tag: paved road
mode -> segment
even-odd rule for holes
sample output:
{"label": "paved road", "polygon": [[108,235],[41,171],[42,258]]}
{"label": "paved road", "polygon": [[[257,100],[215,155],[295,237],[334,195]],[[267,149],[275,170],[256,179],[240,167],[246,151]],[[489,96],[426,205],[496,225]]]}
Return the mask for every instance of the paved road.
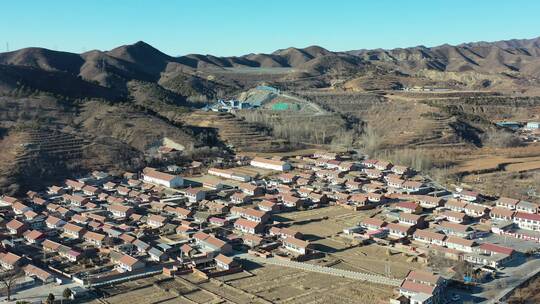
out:
{"label": "paved road", "polygon": [[238,257],[261,264],[267,264],[280,266],[299,269],[302,270],[330,275],[348,278],[356,280],[367,281],[379,284],[393,286],[399,286],[402,280],[388,278],[383,276],[338,269],[305,263],[291,261],[275,258],[261,258],[246,254],[240,254]]}
{"label": "paved road", "polygon": [[[506,267],[499,278],[487,283],[483,284],[483,291],[475,296],[486,299],[483,303],[489,304],[493,303],[497,303],[506,295],[540,271],[540,259],[538,258],[526,262],[516,267]],[[496,297],[493,294],[493,290],[497,291]]]}

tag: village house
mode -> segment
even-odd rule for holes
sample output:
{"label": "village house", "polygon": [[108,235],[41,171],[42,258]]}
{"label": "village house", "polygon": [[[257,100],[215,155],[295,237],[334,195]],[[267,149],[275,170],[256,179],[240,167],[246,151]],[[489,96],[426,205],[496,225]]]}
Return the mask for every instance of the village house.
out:
{"label": "village house", "polygon": [[516,212],[514,216],[513,221],[518,227],[523,229],[536,231],[540,231],[540,214],[534,214],[522,212]]}
{"label": "village house", "polygon": [[159,249],[155,247],[153,247],[148,250],[149,259],[156,262],[160,262],[165,261],[168,257],[168,255],[166,253]]}
{"label": "village house", "polygon": [[145,266],[143,262],[131,256],[125,254],[117,261],[117,265],[116,269],[120,272],[130,272],[139,269],[144,268]]}
{"label": "village house", "polygon": [[402,179],[398,178],[387,178],[386,180],[388,187],[390,187],[398,189],[402,188],[403,183],[406,182]]}
{"label": "village house", "polygon": [[148,226],[149,226],[152,228],[159,228],[166,224],[167,218],[159,215],[151,214],[153,215],[148,216],[147,221]]}
{"label": "village house", "polygon": [[46,222],[46,227],[50,229],[58,229],[62,227],[66,222],[59,218],[52,216],[48,216],[46,219],[45,224]]}
{"label": "village house", "polygon": [[232,248],[230,244],[219,239],[211,235],[207,234],[203,232],[198,232],[192,236],[197,246],[201,246],[207,250],[211,250],[213,252],[228,254],[232,252]]}
{"label": "village house", "polygon": [[378,183],[376,183],[372,181],[371,183],[367,183],[362,185],[362,190],[366,192],[367,193],[376,193],[374,192],[380,193],[380,192],[383,188],[382,184]]}
{"label": "village house", "polygon": [[260,202],[259,202],[257,206],[259,210],[264,211],[270,213],[274,213],[279,211],[280,209],[280,205],[274,202],[268,200],[264,200]]}
{"label": "village house", "polygon": [[416,241],[430,244],[434,244],[439,246],[443,246],[445,244],[444,241],[446,239],[446,235],[432,231],[423,229],[417,229],[414,233],[412,238]]}
{"label": "village house", "polygon": [[231,202],[237,205],[240,205],[248,203],[251,201],[252,195],[242,192],[235,192],[230,198]]}
{"label": "village house", "polygon": [[194,203],[195,202],[199,202],[205,199],[206,195],[206,191],[202,188],[188,188],[182,191],[183,193],[189,201],[190,202]]}
{"label": "village house", "polygon": [[32,210],[33,209],[29,207],[18,201],[16,201],[12,206],[13,211],[16,215],[20,215],[28,211]]}
{"label": "village house", "polygon": [[252,234],[246,234],[242,236],[243,242],[243,244],[247,245],[248,247],[253,248],[262,244],[264,240],[262,237]]}
{"label": "village house", "polygon": [[375,193],[371,192],[373,193],[367,193],[367,197],[370,202],[373,203],[383,203],[385,200],[385,194]]}
{"label": "village house", "polygon": [[490,209],[487,206],[483,205],[473,204],[468,204],[465,208],[465,214],[472,218],[477,218],[484,217]]}
{"label": "village house", "polygon": [[517,212],[532,213],[538,213],[539,209],[539,208],[538,204],[525,201],[519,201],[517,205],[516,206],[516,210]]}
{"label": "village house", "polygon": [[249,233],[254,234],[261,232],[263,228],[264,227],[262,223],[241,218],[237,219],[234,223],[234,228],[245,233]]}
{"label": "village house", "polygon": [[423,182],[408,180],[402,184],[401,188],[404,189],[407,193],[411,194],[412,193],[417,193],[421,192],[422,189],[425,188],[425,184]]}
{"label": "village house", "polygon": [[406,213],[416,214],[420,214],[422,212],[422,208],[419,203],[411,201],[404,201],[406,202],[401,202],[397,203],[395,207],[399,210]]}
{"label": "village house", "polygon": [[327,198],[326,194],[321,194],[314,192],[313,192],[308,195],[308,199],[314,204],[323,204],[328,202],[328,198]]}
{"label": "village house", "polygon": [[191,210],[184,208],[180,207],[176,207],[169,210],[167,211],[170,213],[174,215],[178,218],[184,220],[190,218],[194,215],[194,212]]}
{"label": "village house", "polygon": [[374,164],[374,168],[378,170],[383,171],[390,169],[392,167],[392,163],[391,163],[387,161],[378,161]]}
{"label": "village house", "polygon": [[255,157],[252,161],[251,159],[250,165],[255,167],[279,171],[286,171],[291,170],[292,167],[291,167],[290,163],[284,161],[273,159],[267,159],[259,157]]}
{"label": "village house", "polygon": [[394,165],[391,169],[392,172],[398,175],[407,175],[410,171],[410,169],[408,167],[399,165]]}
{"label": "village house", "polygon": [[376,218],[371,218],[367,217],[369,218],[365,218],[360,222],[360,226],[368,230],[378,230],[384,227],[387,223],[384,221],[380,219]]}
{"label": "village house", "polygon": [[277,178],[281,183],[286,184],[291,184],[293,183],[299,178],[297,174],[290,172],[292,173],[284,173],[280,174]]}
{"label": "village house", "polygon": [[508,221],[512,221],[513,217],[514,217],[515,211],[512,210],[514,209],[510,209],[503,207],[495,207],[490,210],[489,215],[492,220]]}
{"label": "village house", "polygon": [[81,238],[84,233],[86,232],[85,228],[71,223],[67,223],[61,228],[63,229],[63,233],[68,237],[72,238],[77,239]]}
{"label": "village house", "polygon": [[226,256],[222,254],[218,254],[214,259],[216,266],[219,270],[230,270],[236,266],[237,266],[233,258],[229,257]]}
{"label": "village house", "polygon": [[3,253],[4,252],[0,253],[0,266],[5,269],[9,270],[13,269],[20,264],[22,258],[19,256],[13,253],[9,252]]}
{"label": "village house", "polygon": [[50,195],[61,195],[65,193],[65,189],[61,187],[54,185],[49,187],[47,193]]}
{"label": "village house", "polygon": [[448,220],[449,221],[455,223],[464,223],[468,222],[468,217],[465,213],[448,210],[441,213],[440,216],[441,217]]}
{"label": "village house", "polygon": [[451,199],[446,202],[445,207],[451,210],[452,211],[459,212],[463,212],[468,204],[468,203],[463,201],[454,199]]}
{"label": "village house", "polygon": [[276,236],[280,238],[292,238],[301,239],[304,237],[301,233],[294,230],[290,228],[284,227],[285,228],[275,227],[275,226],[269,229],[269,235],[272,236]]}
{"label": "village house", "polygon": [[69,196],[68,200],[72,205],[80,207],[83,206],[90,201],[89,198],[76,194]]}
{"label": "village house", "polygon": [[92,244],[98,247],[101,247],[107,243],[109,239],[107,235],[90,231],[84,234],[83,239],[87,242]]}
{"label": "village house", "polygon": [[352,190],[360,190],[362,186],[362,183],[360,182],[355,181],[351,180],[347,180],[345,184],[346,188]]}
{"label": "village house", "polygon": [[72,249],[71,248],[67,246],[61,245],[58,249],[58,253],[61,257],[66,259],[71,262],[76,262],[82,258],[83,254],[82,253]]}
{"label": "village house", "polygon": [[284,239],[283,238],[282,243],[284,248],[296,254],[304,255],[307,254],[310,246],[310,243],[306,241],[291,237],[288,237]]}
{"label": "village house", "polygon": [[120,205],[109,205],[107,209],[108,209],[108,211],[112,213],[113,217],[117,218],[118,219],[124,219],[128,217],[132,214],[134,213],[134,209],[128,206]]}
{"label": "village house", "polygon": [[375,159],[365,159],[367,160],[363,160],[362,163],[361,163],[364,168],[374,168],[375,164],[379,161]]}
{"label": "village house", "polygon": [[60,243],[55,242],[48,239],[46,239],[40,244],[42,245],[42,249],[46,252],[57,252],[59,247],[62,246]]}
{"label": "village house", "polygon": [[85,185],[82,189],[83,193],[86,195],[91,196],[96,195],[100,193],[100,189],[96,187],[89,185]]}
{"label": "village house", "polygon": [[176,188],[182,186],[184,182],[182,177],[161,172],[156,170],[148,167],[143,170],[143,181],[164,186],[170,188]]}
{"label": "village house", "polygon": [[368,178],[373,179],[377,179],[381,178],[383,174],[380,170],[374,169],[364,169],[363,171],[366,175]]}
{"label": "village house", "polygon": [[464,238],[470,239],[474,238],[476,233],[474,229],[468,225],[464,225],[447,221],[443,221],[436,225],[435,224],[435,228],[439,231],[443,232],[447,235],[452,235]]}
{"label": "village house", "polygon": [[270,214],[264,211],[250,208],[246,208],[245,210],[244,208],[240,215],[245,218],[252,221],[264,223],[270,219]]}
{"label": "village house", "polygon": [[424,226],[425,222],[425,216],[410,213],[400,212],[398,220],[400,224],[409,225],[417,228],[421,228]]}
{"label": "village house", "polygon": [[414,229],[415,228],[409,225],[405,225],[396,223],[388,223],[385,228],[388,229],[390,237],[393,238],[398,239],[405,238],[413,233]]}
{"label": "village house", "polygon": [[458,197],[466,201],[473,202],[479,200],[480,193],[473,191],[463,190],[457,193],[457,197]]}
{"label": "village house", "polygon": [[27,230],[27,225],[24,223],[16,219],[13,219],[6,224],[6,227],[11,235],[20,235],[25,231]]}
{"label": "village house", "polygon": [[86,216],[78,214],[76,214],[71,218],[71,222],[72,221],[77,224],[81,224],[84,225],[88,223],[88,218]]}
{"label": "village house", "polygon": [[120,186],[116,188],[116,192],[120,195],[123,196],[127,196],[131,190],[130,188],[124,186]]}
{"label": "village house", "polygon": [[48,272],[38,267],[31,264],[24,266],[23,270],[26,276],[39,279],[41,281],[46,284],[46,283],[50,283],[54,281],[55,280],[55,276]]}
{"label": "village house", "polygon": [[233,170],[227,169],[211,168],[208,170],[208,174],[229,179],[235,180],[243,182],[247,182],[251,180],[251,179],[252,178],[247,175],[235,173]]}
{"label": "village house", "polygon": [[448,248],[457,250],[465,252],[469,252],[469,253],[473,251],[473,246],[477,245],[476,244],[475,241],[458,237],[456,236],[448,236],[450,237],[446,238],[445,243]]}
{"label": "village house", "polygon": [[515,255],[515,251],[511,248],[504,247],[499,245],[488,243],[483,243],[478,246],[475,250],[475,252],[471,253],[465,255],[465,260],[471,263],[493,267],[498,268],[504,265],[513,259]]}
{"label": "village house", "polygon": [[500,197],[496,202],[496,206],[512,210],[515,210],[517,207],[518,202],[519,204],[519,200],[510,198],[502,197]]}
{"label": "village house", "polygon": [[425,195],[420,195],[416,197],[416,201],[419,202],[421,207],[427,209],[433,209],[443,205],[443,199],[437,197]]}
{"label": "village house", "polygon": [[400,295],[402,295],[409,299],[411,304],[431,304],[438,303],[443,289],[445,285],[445,281],[441,276],[422,271],[415,270],[411,270],[401,284],[399,288]]}
{"label": "village house", "polygon": [[354,210],[361,210],[370,209],[375,207],[375,203],[372,203],[369,199],[368,195],[364,194],[353,194],[348,198],[347,203],[352,206],[355,206]]}
{"label": "village house", "polygon": [[103,189],[110,191],[114,190],[115,189],[117,185],[115,183],[111,182],[108,182],[103,185]]}
{"label": "village house", "polygon": [[81,191],[85,184],[81,182],[69,179],[65,181],[66,186],[71,189],[77,191]]}
{"label": "village house", "polygon": [[285,194],[281,196],[281,199],[283,203],[283,205],[289,208],[299,208],[303,203],[302,199],[291,195],[289,194]]}
{"label": "village house", "polygon": [[39,243],[44,240],[45,236],[46,235],[37,230],[33,230],[25,232],[24,234],[24,238],[28,244],[35,244]]}

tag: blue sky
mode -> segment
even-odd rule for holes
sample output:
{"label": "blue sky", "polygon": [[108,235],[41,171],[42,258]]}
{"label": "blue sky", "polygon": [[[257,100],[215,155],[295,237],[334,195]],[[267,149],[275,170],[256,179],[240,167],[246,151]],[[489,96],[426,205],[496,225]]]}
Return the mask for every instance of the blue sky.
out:
{"label": "blue sky", "polygon": [[300,47],[319,45],[331,50],[347,50],[367,48],[391,48],[421,45],[432,46],[447,43],[453,44],[475,41],[490,41],[517,38],[532,38],[540,36],[540,1],[536,0],[445,0],[368,0],[195,0],[95,0],[91,1],[75,0],[2,0],[0,19],[0,51],[5,51],[7,42],[10,50],[33,46],[76,52],[81,52],[96,49],[107,50],[123,44],[129,44],[142,40],[171,55],[198,53],[225,56],[267,52],[291,46]]}

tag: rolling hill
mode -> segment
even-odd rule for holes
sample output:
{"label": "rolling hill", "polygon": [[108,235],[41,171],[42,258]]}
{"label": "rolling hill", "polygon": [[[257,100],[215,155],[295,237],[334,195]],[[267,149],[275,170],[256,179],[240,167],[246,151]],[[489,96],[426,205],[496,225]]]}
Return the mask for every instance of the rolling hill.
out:
{"label": "rolling hill", "polygon": [[[407,48],[341,51],[331,51],[318,46],[281,49],[269,54],[251,54],[230,57],[196,54],[171,56],[142,41],[105,51],[95,50],[79,54],[36,48],[28,48],[0,54],[0,155],[0,188],[10,187],[14,191],[25,190],[24,180],[36,181],[32,176],[49,180],[57,174],[75,174],[85,170],[134,168],[145,163],[147,154],[165,138],[173,139],[191,152],[200,148],[226,151],[227,146],[239,151],[286,151],[290,143],[283,139],[273,138],[271,128],[228,114],[207,113],[197,110],[209,101],[219,98],[236,96],[260,84],[268,84],[290,91],[336,89],[344,92],[391,91],[414,86],[432,86],[460,90],[477,90],[489,92],[518,92],[523,95],[539,93],[540,81],[540,38],[491,42],[478,42],[430,47],[420,46]],[[422,121],[425,127],[438,130],[429,142],[411,135],[408,142],[426,146],[438,145],[441,137],[453,145],[462,142],[461,128],[453,127],[456,122],[463,123],[453,114],[444,115],[434,122],[431,111],[440,111],[434,107],[424,107],[423,118],[417,120],[418,107],[410,104],[407,111],[412,129]],[[382,116],[388,114],[388,102],[364,108],[345,99],[342,106],[318,104],[342,116],[340,120],[354,119],[375,125],[380,119],[373,115],[375,106]],[[403,113],[403,107],[395,106],[394,113]],[[402,134],[401,127],[395,126],[395,134]],[[66,166],[59,166],[65,159]]]}

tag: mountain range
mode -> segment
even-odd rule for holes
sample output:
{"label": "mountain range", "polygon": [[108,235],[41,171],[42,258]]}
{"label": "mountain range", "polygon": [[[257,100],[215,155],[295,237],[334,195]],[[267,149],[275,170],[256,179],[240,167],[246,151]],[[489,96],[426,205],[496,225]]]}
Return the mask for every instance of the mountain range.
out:
{"label": "mountain range", "polygon": [[[482,94],[501,93],[540,94],[540,38],[535,39],[469,43],[454,46],[416,47],[386,50],[381,49],[334,52],[318,46],[281,49],[269,54],[250,54],[232,57],[193,54],[182,56],[170,56],[142,41],[105,51],[95,50],[79,54],[39,48],[28,48],[0,54],[0,192],[20,192],[93,170],[119,171],[136,170],[148,163],[158,165],[154,152],[166,142],[173,142],[185,148],[185,155],[194,155],[204,161],[204,155],[219,155],[231,149],[237,152],[273,152],[287,150],[303,141],[277,136],[273,125],[267,125],[228,113],[205,112],[195,110],[218,98],[236,97],[261,84],[267,84],[304,98],[316,99],[326,114],[317,117],[317,121],[336,134],[350,134],[353,142],[358,139],[355,132],[365,124],[377,127],[389,134],[388,138],[400,137],[406,143],[424,140],[424,144],[469,144],[464,138],[482,133],[469,124],[469,117],[454,108],[436,107],[413,103],[395,105],[385,95],[403,87],[427,86],[461,90],[483,90]],[[392,127],[376,113],[399,115],[404,121]],[[312,117],[305,116],[303,130],[312,136]],[[407,116],[411,123],[407,128],[418,128],[418,134],[402,133]],[[283,131],[287,123],[286,119],[276,124]],[[506,115],[511,107],[497,108]],[[303,125],[298,115],[294,124]],[[475,109],[479,112],[490,110],[486,107]]]}
{"label": "mountain range", "polygon": [[[219,57],[211,55],[190,54],[176,57],[170,56],[142,41],[129,45],[120,46],[109,51],[91,51],[79,54],[57,51],[41,48],[28,48],[0,54],[0,89],[13,89],[16,84],[25,83],[46,90],[52,90],[51,86],[36,80],[48,77],[73,82],[73,86],[82,87],[84,91],[93,91],[97,97],[120,95],[126,92],[126,84],[131,80],[155,82],[165,87],[179,77],[184,81],[196,81],[208,90],[208,86],[245,87],[250,82],[237,75],[247,70],[259,69],[263,73],[274,70],[279,77],[272,78],[276,82],[301,82],[313,78],[315,86],[328,86],[334,83],[344,83],[359,77],[396,77],[407,85],[408,80],[421,79],[433,82],[447,82],[458,87],[488,86],[499,81],[507,81],[524,85],[536,85],[540,76],[540,38],[530,39],[469,43],[431,47],[421,46],[386,50],[382,49],[335,52],[316,46],[281,49],[269,54],[251,54],[235,57]],[[468,74],[475,82],[464,81],[456,73]]]}

